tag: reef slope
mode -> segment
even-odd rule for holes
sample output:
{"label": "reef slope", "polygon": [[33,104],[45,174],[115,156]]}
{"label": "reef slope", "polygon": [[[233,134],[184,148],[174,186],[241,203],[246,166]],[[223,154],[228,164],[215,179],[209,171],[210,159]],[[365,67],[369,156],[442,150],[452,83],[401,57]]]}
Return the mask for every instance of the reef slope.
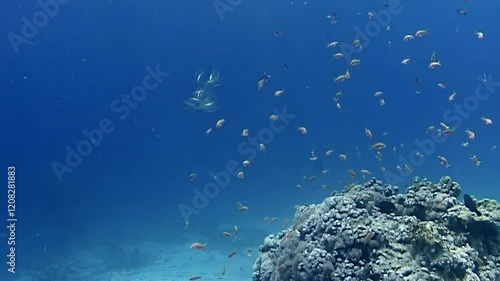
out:
{"label": "reef slope", "polygon": [[469,210],[459,199],[462,187],[446,175],[437,184],[424,179],[415,178],[412,185],[408,187],[406,193],[399,193],[397,187],[384,184],[380,181],[373,179],[362,185],[355,186],[346,191],[333,193],[320,204],[297,206],[293,227],[277,234],[266,237],[254,265],[253,281],[317,281],[340,280],[345,281],[410,280],[414,281],[441,280],[500,280],[500,237],[498,223],[500,219],[500,203],[491,199],[475,200],[476,204],[483,216],[479,216]]}

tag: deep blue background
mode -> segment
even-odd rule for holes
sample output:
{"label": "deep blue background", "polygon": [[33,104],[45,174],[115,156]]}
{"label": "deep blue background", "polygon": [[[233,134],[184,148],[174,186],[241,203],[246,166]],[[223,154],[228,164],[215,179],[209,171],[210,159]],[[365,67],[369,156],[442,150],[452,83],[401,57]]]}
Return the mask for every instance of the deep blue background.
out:
{"label": "deep blue background", "polygon": [[[362,61],[360,66],[351,67],[351,79],[342,84],[334,84],[332,78],[344,73],[349,66],[345,60],[331,60],[336,50],[324,48],[329,41],[353,42],[355,34],[354,27],[364,28],[368,21],[367,12],[383,10],[383,1],[314,1],[306,2],[245,0],[220,20],[211,1],[87,1],[71,0],[30,40],[34,45],[21,45],[16,55],[7,38],[9,32],[20,34],[22,16],[30,19],[40,8],[35,1],[3,1],[0,5],[2,22],[0,26],[1,42],[0,113],[3,119],[1,163],[4,171],[8,165],[17,165],[19,237],[25,246],[44,235],[61,242],[97,224],[132,219],[148,225],[161,220],[175,227],[184,226],[177,204],[190,202],[193,196],[191,189],[210,181],[209,172],[223,169],[229,160],[242,161],[246,158],[237,152],[241,130],[248,127],[253,134],[268,126],[272,109],[287,106],[289,112],[298,115],[267,147],[267,152],[254,160],[243,181],[235,179],[199,215],[192,218],[192,224],[214,224],[233,216],[236,200],[249,205],[257,217],[293,212],[293,204],[317,202],[327,195],[320,190],[323,183],[337,189],[344,187],[336,181],[352,182],[346,170],[369,169],[377,178],[384,179],[379,167],[394,171],[397,163],[392,154],[393,146],[405,157],[416,148],[414,141],[426,138],[425,129],[431,125],[438,127],[446,110],[451,107],[447,97],[455,90],[459,93],[456,102],[461,104],[479,83],[478,76],[489,72],[495,81],[500,81],[499,56],[498,3],[492,0],[476,2],[401,1],[403,11],[390,20],[391,31],[382,31],[357,55]],[[500,161],[498,152],[491,153],[492,146],[500,143],[498,126],[500,101],[497,88],[444,144],[440,145],[412,174],[436,180],[447,173],[460,182],[467,193],[498,198],[497,172]],[[64,162],[66,145],[73,147],[83,139],[82,130],[96,128],[102,118],[111,118],[116,129],[59,183],[50,165],[54,161]],[[197,88],[194,73],[199,67],[218,70],[223,83],[215,92],[224,105],[218,112],[208,113],[185,110],[181,103]],[[157,66],[171,75],[122,121],[110,109],[111,102],[141,83],[146,66]],[[318,174],[308,157],[313,148],[322,158],[326,148],[335,148],[332,159],[322,159],[324,168],[332,172],[313,183],[304,183],[302,177]],[[381,165],[368,148],[376,141],[386,142],[385,160]],[[404,34],[413,34],[419,29],[429,29],[428,35],[410,42],[402,42]],[[469,148],[460,147],[468,127],[478,135]],[[431,52],[436,51],[443,67],[433,70],[427,69]],[[227,119],[224,126],[205,139],[204,132],[221,118]],[[271,74],[271,80],[258,92],[255,84],[264,71]],[[336,109],[333,97],[342,88],[342,112]],[[383,90],[387,105],[381,108],[373,94]],[[416,75],[421,81],[422,93],[417,95],[412,86]],[[335,11],[339,14],[339,22],[332,26],[326,16]],[[452,166],[447,169],[438,163],[437,155],[445,156]],[[188,183],[187,177],[194,170],[200,175],[194,183]],[[486,126],[479,119],[484,115],[493,119],[494,125]],[[476,154],[484,163],[476,168],[470,158]],[[365,126],[372,130],[374,137],[371,141],[363,135]],[[306,126],[309,133],[302,137],[295,126]],[[0,214],[4,215],[6,192],[2,192]],[[484,31],[486,37],[480,41],[474,34],[478,30]],[[399,61],[411,56],[411,64],[403,67]],[[273,97],[274,90],[285,89],[283,97]],[[338,158],[338,153],[346,153],[349,159],[342,163]],[[457,15],[456,8],[467,9],[468,16]],[[443,91],[435,85],[443,81],[448,87]],[[296,190],[296,184],[304,184],[304,191]],[[362,160],[356,156],[356,145],[360,149]],[[272,35],[277,29],[284,33],[278,37]],[[398,185],[404,188],[410,177]]]}

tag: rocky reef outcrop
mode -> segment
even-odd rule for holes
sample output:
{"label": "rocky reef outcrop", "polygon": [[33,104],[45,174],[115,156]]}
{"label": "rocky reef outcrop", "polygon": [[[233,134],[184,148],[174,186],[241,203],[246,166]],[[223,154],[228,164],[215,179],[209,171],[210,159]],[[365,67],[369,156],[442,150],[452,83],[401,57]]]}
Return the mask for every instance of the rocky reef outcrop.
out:
{"label": "rocky reef outcrop", "polygon": [[356,281],[391,281],[471,280],[492,281],[500,280],[500,203],[491,199],[473,200],[483,215],[479,216],[469,210],[459,199],[462,190],[460,185],[446,175],[437,184],[424,179],[415,178],[412,185],[408,187],[406,193],[398,193],[398,187],[385,185],[380,181],[373,179],[362,185],[356,185],[345,191],[333,193],[320,204],[296,206],[296,212],[292,228],[284,230],[276,235],[269,235],[260,247],[259,256],[254,265],[253,281]]}

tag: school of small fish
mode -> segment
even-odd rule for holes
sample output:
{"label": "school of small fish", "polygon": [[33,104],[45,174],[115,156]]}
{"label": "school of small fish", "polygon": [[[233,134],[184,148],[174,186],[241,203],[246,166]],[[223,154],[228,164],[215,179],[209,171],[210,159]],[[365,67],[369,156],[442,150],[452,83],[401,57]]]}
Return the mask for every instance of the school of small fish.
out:
{"label": "school of small fish", "polygon": [[[372,144],[364,149],[353,145],[353,155],[348,151],[340,151],[326,145],[304,152],[304,158],[314,162],[323,159],[332,159],[327,163],[344,162],[354,166],[356,159],[361,159],[366,155],[375,160],[379,167],[373,172],[368,169],[358,169],[352,168],[341,171],[335,170],[335,164],[327,168],[323,168],[315,174],[308,174],[300,176],[301,182],[296,184],[296,189],[303,190],[306,185],[316,185],[320,177],[328,175],[333,171],[346,176],[349,180],[344,181],[338,180],[339,184],[349,190],[358,182],[370,177],[375,173],[384,173],[391,170],[409,174],[413,173],[415,168],[408,164],[403,164],[392,167],[385,167],[384,160],[388,154],[395,159],[401,151],[405,150],[405,142],[389,143],[389,140],[384,138],[390,131],[383,131],[381,124],[369,124],[370,118],[366,117],[366,126],[359,128],[359,135]],[[368,63],[362,57],[363,44],[359,38],[355,38],[350,45],[357,50],[355,58],[346,59],[346,54],[342,52],[342,42],[346,42],[345,38],[339,38],[322,45],[333,52],[330,58],[336,64],[342,64],[343,60],[347,64],[340,69],[346,69],[332,77],[332,85],[344,87],[334,93],[332,108],[344,112],[345,93],[349,93],[348,81],[358,75],[358,69],[362,69]],[[465,125],[455,128],[440,120],[436,120],[435,124],[428,126],[421,134],[433,135],[438,137],[461,138],[461,147],[467,148],[481,138],[481,134],[476,135],[475,130],[480,126],[493,126],[494,122],[490,115],[485,115],[481,117],[471,117]],[[438,57],[438,51],[433,51],[430,56],[430,60],[419,61],[419,54],[408,54],[397,61],[401,63],[392,66],[400,71],[411,71],[413,65],[420,64],[437,79],[442,71],[446,71],[446,60],[441,61]],[[289,95],[293,95],[293,90],[274,86],[270,90],[268,85],[273,78],[266,71],[256,75],[256,89],[258,95],[270,95],[278,99],[283,99]],[[432,36],[433,30],[425,27],[417,30],[409,30],[401,35],[394,34],[395,40],[401,42],[402,48],[421,41],[425,41],[427,37]],[[468,96],[463,89],[449,89],[446,82],[450,84],[455,81],[441,81],[431,86],[438,91],[443,92],[448,98],[442,98],[444,107]],[[367,96],[367,103],[372,104],[374,97],[377,102],[374,106],[385,107],[390,98],[381,87],[363,94]],[[418,159],[428,158],[444,168],[448,168],[452,166],[444,154],[437,151],[432,155],[423,156],[422,152],[418,151],[412,156]],[[308,138],[310,134],[314,134],[317,127],[310,124],[295,124],[297,138]],[[248,176],[255,176],[250,173],[254,164],[243,158],[240,163],[242,168],[235,176],[240,180],[246,180]],[[205,131],[205,137],[209,137],[215,130],[225,130],[226,118],[211,121],[212,126]],[[234,211],[242,213],[252,212],[252,208],[239,200],[235,205]],[[477,154],[464,155],[464,159],[470,160],[473,167],[481,167],[482,162]],[[232,239],[237,239],[240,231],[236,225],[233,229],[222,232],[222,236]],[[422,81],[415,74],[415,78],[412,82],[412,88],[416,94],[422,94]],[[195,251],[207,250],[207,243],[196,241],[191,244],[190,248]],[[238,134],[242,137],[249,137],[253,132],[243,126],[233,134]],[[470,36],[472,40],[485,40],[485,34],[483,30],[478,30]],[[335,13],[327,17],[330,24],[337,24],[340,17]],[[188,182],[195,182],[198,174],[194,171],[188,171]],[[274,223],[280,220],[276,217],[263,217],[263,223]],[[368,21],[374,21],[377,17],[377,13],[373,11],[368,11]],[[267,149],[261,142],[258,146],[258,152],[265,154]],[[458,16],[463,17],[469,15],[465,10],[457,9]],[[240,250],[236,249],[227,254],[228,259],[238,254]],[[273,113],[269,117],[269,121],[277,121],[280,117]],[[286,34],[282,31],[275,31],[273,36],[282,37]],[[491,143],[491,153],[496,152],[497,144]],[[289,220],[285,218],[281,229],[286,229]],[[192,275],[189,280],[201,279],[202,275]],[[321,184],[321,190],[329,190],[329,185]],[[482,81],[487,83],[489,76],[485,72]],[[404,122],[404,112],[402,116],[395,116],[400,122]],[[219,275],[223,277],[226,273],[226,264]],[[366,242],[370,240],[374,233],[369,233],[365,239]],[[295,233],[291,230],[285,237],[294,237]],[[393,32],[389,24],[384,31]],[[246,255],[251,256],[252,250],[248,249]],[[285,63],[285,69],[289,70],[289,65]],[[391,48],[392,44],[390,40],[387,47]],[[184,228],[188,229],[189,221]]]}

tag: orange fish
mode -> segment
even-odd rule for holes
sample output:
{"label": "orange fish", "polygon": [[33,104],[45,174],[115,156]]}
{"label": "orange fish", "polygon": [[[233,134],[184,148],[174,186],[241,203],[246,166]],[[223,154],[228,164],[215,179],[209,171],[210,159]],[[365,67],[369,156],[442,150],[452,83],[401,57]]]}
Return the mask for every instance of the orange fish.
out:
{"label": "orange fish", "polygon": [[490,125],[493,124],[492,120],[490,118],[482,117],[481,119],[486,125]]}
{"label": "orange fish", "polygon": [[349,173],[352,178],[355,178],[356,176],[355,170],[354,172],[351,168],[350,170],[348,170]]}
{"label": "orange fish", "polygon": [[248,211],[249,209],[248,207],[244,205],[239,202],[236,202],[236,203],[238,206],[238,210],[244,212]]}
{"label": "orange fish", "polygon": [[234,226],[234,234],[237,239],[239,232],[239,228],[236,226]]}
{"label": "orange fish", "polygon": [[225,119],[222,119],[218,120],[216,124],[216,128],[221,128],[224,124],[226,120]]}
{"label": "orange fish", "polygon": [[279,96],[283,94],[284,92],[284,90],[282,89],[280,89],[276,91],[274,95],[277,96]]}
{"label": "orange fish", "polygon": [[206,248],[207,243],[202,244],[198,242],[194,242],[196,243],[192,243],[190,246],[190,248],[196,250],[200,250]]}
{"label": "orange fish", "polygon": [[438,156],[438,158],[441,164],[445,166],[447,168],[451,167],[450,166],[446,158],[441,156]]}
{"label": "orange fish", "polygon": [[447,136],[452,134],[455,133],[455,130],[451,128],[447,128],[449,129],[445,129],[442,133],[442,135]]}
{"label": "orange fish", "polygon": [[386,148],[386,145],[383,143],[379,142],[374,144],[371,146],[372,151],[373,149],[377,150],[381,150]]}
{"label": "orange fish", "polygon": [[476,135],[475,135],[474,131],[473,133],[470,129],[468,129],[465,131],[468,136],[468,138],[474,140]]}
{"label": "orange fish", "polygon": [[371,139],[372,137],[372,133],[369,129],[365,127],[365,133],[366,137]]}
{"label": "orange fish", "polygon": [[258,81],[257,84],[257,88],[258,90],[262,89],[262,88],[269,79],[271,76],[267,74],[264,71],[264,73]]}

